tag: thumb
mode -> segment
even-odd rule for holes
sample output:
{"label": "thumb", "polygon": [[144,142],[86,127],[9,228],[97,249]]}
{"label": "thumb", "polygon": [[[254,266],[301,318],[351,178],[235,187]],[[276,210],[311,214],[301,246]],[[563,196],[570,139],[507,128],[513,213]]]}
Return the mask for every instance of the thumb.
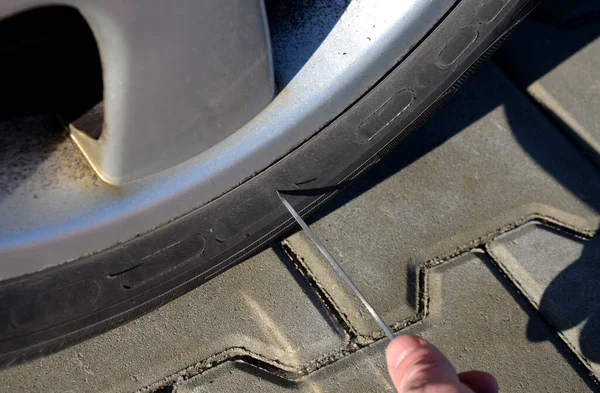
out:
{"label": "thumb", "polygon": [[460,381],[455,369],[446,357],[436,348],[425,340],[409,335],[402,335],[395,338],[387,347],[386,354],[388,370],[394,385],[399,393],[419,392],[424,393],[472,393],[474,392]]}

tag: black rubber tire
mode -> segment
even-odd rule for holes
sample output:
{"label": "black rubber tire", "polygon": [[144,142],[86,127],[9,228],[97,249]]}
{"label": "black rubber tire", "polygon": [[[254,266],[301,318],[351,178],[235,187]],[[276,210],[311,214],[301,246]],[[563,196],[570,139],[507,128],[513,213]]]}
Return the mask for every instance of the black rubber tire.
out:
{"label": "black rubber tire", "polygon": [[192,289],[265,247],[273,239],[293,227],[293,221],[278,199],[275,190],[283,191],[298,211],[307,214],[328,199],[337,191],[376,162],[435,112],[518,23],[530,12],[536,2],[527,0],[463,0],[458,3],[419,44],[370,90],[329,124],[289,154],[219,198],[150,232],[93,255],[49,269],[0,283],[0,366],[4,367],[62,348],[128,321]]}

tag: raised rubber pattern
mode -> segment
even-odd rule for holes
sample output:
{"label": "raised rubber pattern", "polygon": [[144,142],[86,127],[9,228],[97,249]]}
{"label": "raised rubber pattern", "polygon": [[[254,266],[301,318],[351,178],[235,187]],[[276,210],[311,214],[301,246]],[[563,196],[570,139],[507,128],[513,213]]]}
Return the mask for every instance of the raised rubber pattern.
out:
{"label": "raised rubber pattern", "polygon": [[[494,23],[481,23],[478,10],[487,3],[483,0],[462,0],[424,41],[357,102],[326,127],[274,165],[214,201],[151,232],[94,255],[50,269],[0,283],[0,366],[6,366],[56,350],[130,320],[188,291],[261,249],[271,240],[292,226],[293,222],[278,199],[275,190],[289,190],[288,199],[299,212],[306,214],[332,196],[340,183],[344,184],[359,175],[423,122],[462,84],[472,65],[477,66],[479,57],[495,47],[504,33],[514,27],[531,9],[532,1],[508,0],[494,17]],[[454,41],[452,63],[443,65],[440,56],[458,31],[465,28],[476,29],[476,38]],[[328,171],[323,168],[344,168],[340,171]]]}

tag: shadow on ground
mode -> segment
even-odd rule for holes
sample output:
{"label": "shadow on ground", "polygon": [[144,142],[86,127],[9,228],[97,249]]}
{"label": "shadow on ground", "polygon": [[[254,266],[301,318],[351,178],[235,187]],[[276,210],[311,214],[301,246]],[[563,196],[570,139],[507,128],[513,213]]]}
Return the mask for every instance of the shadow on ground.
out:
{"label": "shadow on ground", "polygon": [[[551,325],[560,333],[576,327],[585,322],[579,334],[579,343],[582,354],[591,362],[600,363],[600,289],[597,285],[600,281],[600,238],[596,238],[590,241],[579,239],[570,239],[584,246],[580,257],[558,274],[546,289],[542,297],[539,307],[539,311],[550,320]],[[539,333],[532,319],[527,330],[528,338],[532,341],[537,342],[545,340]]]}

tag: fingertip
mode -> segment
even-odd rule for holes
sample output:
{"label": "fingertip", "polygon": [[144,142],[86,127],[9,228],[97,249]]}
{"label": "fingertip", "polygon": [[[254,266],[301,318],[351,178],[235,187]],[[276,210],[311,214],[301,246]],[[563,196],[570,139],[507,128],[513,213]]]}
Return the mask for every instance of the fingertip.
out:
{"label": "fingertip", "polygon": [[459,379],[462,383],[466,385],[470,388],[475,392],[480,393],[499,393],[499,385],[495,377],[487,372],[479,371],[474,370],[474,371],[463,372],[458,375]]}
{"label": "fingertip", "polygon": [[389,344],[386,350],[386,357],[389,374],[398,392],[427,391],[426,389],[438,389],[446,385],[443,391],[456,392],[460,391],[460,383],[454,368],[448,360],[435,346],[420,338],[414,336],[404,335],[396,338]]}
{"label": "fingertip", "polygon": [[402,361],[408,354],[421,347],[427,342],[411,335],[399,335],[391,341],[386,350],[386,357],[388,368],[390,371],[397,368]]}

